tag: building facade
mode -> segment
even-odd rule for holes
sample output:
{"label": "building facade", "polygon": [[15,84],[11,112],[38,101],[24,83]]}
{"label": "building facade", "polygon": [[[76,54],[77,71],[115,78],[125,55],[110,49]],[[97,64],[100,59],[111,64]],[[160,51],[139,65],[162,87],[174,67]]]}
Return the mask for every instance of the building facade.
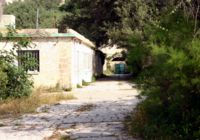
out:
{"label": "building facade", "polygon": [[123,74],[128,73],[128,68],[126,62],[126,56],[125,56],[127,53],[127,49],[123,48],[118,47],[120,46],[115,45],[111,46],[104,46],[99,49],[106,55],[105,61],[105,65],[103,66],[103,70],[105,71],[109,71],[115,74]]}
{"label": "building facade", "polygon": [[[32,45],[30,48],[23,49],[16,52],[19,55],[27,55],[32,57],[37,60],[38,66],[29,69],[29,73],[33,79],[35,87],[53,87],[57,85],[63,88],[76,88],[78,84],[81,86],[83,81],[87,82],[91,82],[94,74],[101,74],[101,70],[100,72],[99,69],[103,69],[103,63],[96,53],[95,45],[90,41],[83,36],[72,30],[68,30],[67,33],[58,33],[57,29],[46,29],[42,30],[42,29],[37,30],[33,29],[26,29],[18,31],[19,34],[17,38],[21,38],[21,37],[25,38],[27,37],[31,39]],[[0,41],[0,48],[8,49],[13,46],[13,42],[8,42]],[[16,62],[17,65],[24,65],[19,62]]]}

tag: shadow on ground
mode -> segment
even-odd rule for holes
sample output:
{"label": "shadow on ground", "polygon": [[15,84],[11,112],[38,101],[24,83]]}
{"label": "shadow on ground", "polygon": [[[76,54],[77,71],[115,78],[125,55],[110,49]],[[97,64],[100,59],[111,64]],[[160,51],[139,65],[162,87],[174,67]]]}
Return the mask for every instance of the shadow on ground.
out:
{"label": "shadow on ground", "polygon": [[98,81],[127,81],[131,79],[132,78],[132,74],[116,74],[112,75],[108,75],[110,76],[106,75],[105,75],[100,78],[98,78]]}

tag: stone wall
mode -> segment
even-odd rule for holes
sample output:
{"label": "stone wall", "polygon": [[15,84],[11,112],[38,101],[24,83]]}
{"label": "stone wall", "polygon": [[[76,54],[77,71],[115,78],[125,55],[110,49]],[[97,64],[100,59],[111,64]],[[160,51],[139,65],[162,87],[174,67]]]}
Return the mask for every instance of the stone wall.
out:
{"label": "stone wall", "polygon": [[62,87],[66,89],[72,87],[71,79],[72,77],[71,78],[72,68],[72,49],[73,45],[72,38],[63,38],[62,40],[61,38],[58,44],[59,54],[59,66],[60,80],[59,82]]}
{"label": "stone wall", "polygon": [[89,82],[93,81],[92,80],[92,77],[94,73],[93,69],[93,65],[95,52],[94,50],[79,40],[75,39],[73,40],[72,55],[72,72],[71,77],[72,77],[71,81],[72,85],[73,88],[77,86],[78,85],[82,85],[82,81]]}
{"label": "stone wall", "polygon": [[[70,53],[71,43],[70,38],[33,38],[32,41],[32,47],[24,50],[39,50],[40,62],[39,60],[40,71],[38,72],[29,72],[31,76],[32,74],[32,79],[34,82],[34,86],[35,88],[40,87],[56,87],[54,86],[59,85],[62,87],[66,86],[70,86],[71,82],[70,81],[70,63],[71,51]],[[8,50],[12,48],[13,44],[12,42],[0,42],[0,49]],[[16,66],[17,65],[19,63],[15,62]]]}
{"label": "stone wall", "polygon": [[3,29],[7,28],[8,25],[10,25],[14,27],[15,27],[15,16],[11,15],[3,15],[1,16],[0,25],[0,29],[2,29],[3,27]]}
{"label": "stone wall", "polygon": [[[65,37],[34,37],[36,38],[32,38],[32,47],[27,49],[30,50],[39,50],[40,62],[39,60],[40,71],[38,72],[30,72],[31,75],[34,82],[34,86],[37,88],[38,87],[54,87],[58,85],[63,88],[76,88],[78,84],[81,85],[83,80],[87,82],[91,82],[92,81],[92,77],[94,73],[93,69],[94,57],[94,50],[85,44],[83,43],[78,43],[81,42],[74,39],[75,38]],[[13,45],[12,41],[7,43],[5,42],[0,42],[0,49],[4,49],[9,50]],[[16,64],[17,66],[17,61]]]}
{"label": "stone wall", "polygon": [[5,0],[0,0],[0,29],[5,28],[7,28],[8,25],[14,26],[15,28],[15,16],[11,15],[3,15],[3,7],[5,3]]}
{"label": "stone wall", "polygon": [[5,0],[0,0],[0,21],[1,21],[3,13],[3,6],[5,2]]}

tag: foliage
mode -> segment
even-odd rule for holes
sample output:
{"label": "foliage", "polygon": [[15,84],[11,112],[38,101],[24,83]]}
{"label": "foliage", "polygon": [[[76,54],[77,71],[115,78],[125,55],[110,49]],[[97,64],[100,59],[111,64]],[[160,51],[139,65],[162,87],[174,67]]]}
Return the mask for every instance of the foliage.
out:
{"label": "foliage", "polygon": [[62,14],[59,10],[60,0],[26,0],[24,1],[16,1],[11,4],[5,6],[4,10],[6,14],[12,14],[16,16],[16,24],[17,28],[34,28],[36,27],[37,9],[39,9],[39,27],[44,28],[53,28],[57,27],[59,22],[62,18]]}
{"label": "foliage", "polygon": [[146,46],[145,48],[146,43],[143,42],[140,34],[135,33],[135,35],[130,37],[128,44],[130,45],[130,48],[128,48],[127,61],[127,63],[129,67],[129,69],[135,76],[138,75],[145,66],[146,65],[148,65],[149,61],[148,63],[149,56],[148,58],[149,52],[149,50]]}
{"label": "foliage", "polygon": [[[149,50],[151,58],[151,65],[143,69],[142,70],[138,79],[138,84],[142,91],[142,95],[146,97],[144,101],[138,105],[135,114],[132,118],[132,121],[129,127],[132,133],[136,136],[140,136],[146,139],[164,139],[168,140],[179,139],[183,140],[194,139],[200,139],[200,111],[199,107],[200,93],[199,95],[200,88],[199,86],[200,82],[199,78],[200,76],[199,59],[198,54],[200,50],[200,39],[198,34],[199,24],[198,17],[194,18],[189,13],[185,14],[183,11],[184,9],[184,5],[177,9],[171,14],[167,14],[160,18],[159,24],[151,24],[151,31],[148,29],[146,36],[147,36],[146,40],[141,40],[146,42],[145,47]],[[136,50],[130,55],[135,55]]]}
{"label": "foliage", "polygon": [[84,80],[82,80],[82,85],[84,86],[88,86],[92,83],[91,82],[87,82]]}
{"label": "foliage", "polygon": [[138,75],[138,84],[146,98],[137,108],[131,127],[132,132],[138,136],[141,136],[147,139],[199,139],[200,132],[199,115],[200,114],[199,107],[199,70],[198,51],[199,53],[199,33],[200,5],[198,0],[153,0],[149,1],[143,0],[109,0],[105,1],[95,0],[70,0],[60,9],[65,11],[66,15],[61,24],[60,29],[63,30],[67,27],[73,28],[85,35],[92,40],[96,42],[97,46],[107,43],[114,43],[119,45],[128,49],[128,57],[127,62],[134,73]]}
{"label": "foliage", "polygon": [[84,88],[79,84],[77,84],[77,88]]}
{"label": "foliage", "polygon": [[118,44],[122,47],[128,47],[127,41],[129,40],[129,35],[133,35],[134,30],[142,28],[144,25],[144,20],[148,20],[148,14],[151,12],[147,10],[152,4],[151,2],[147,2],[144,0],[108,0],[104,1],[98,0],[68,0],[64,5],[60,7],[60,10],[67,12],[64,18],[60,24],[60,31],[64,31],[66,27],[72,28],[83,34],[88,38],[93,41],[95,41],[98,47],[107,43]]}
{"label": "foliage", "polygon": [[67,3],[60,8],[61,10],[66,12],[65,18],[62,21],[60,25],[60,31],[64,31],[66,27],[72,28],[85,35],[85,36],[91,40],[96,42],[97,46],[99,46],[102,44],[106,43],[109,39],[107,35],[107,25],[105,24],[110,24],[114,25],[115,24],[113,23],[118,21],[118,16],[114,8],[117,2],[116,2],[112,0],[103,1],[97,0],[69,0]]}
{"label": "foliage", "polygon": [[[27,72],[24,68],[16,66],[16,62],[19,58],[16,53],[16,51],[30,46],[30,41],[27,39],[14,40],[15,33],[12,28],[9,28],[9,30],[5,38],[0,38],[7,42],[11,41],[14,44],[12,48],[2,49],[0,52],[0,99],[6,99],[10,97],[17,98],[19,98],[23,96],[27,96],[31,93],[31,89],[33,84]],[[24,60],[25,64],[26,62],[29,64],[34,65],[33,63],[27,60]]]}

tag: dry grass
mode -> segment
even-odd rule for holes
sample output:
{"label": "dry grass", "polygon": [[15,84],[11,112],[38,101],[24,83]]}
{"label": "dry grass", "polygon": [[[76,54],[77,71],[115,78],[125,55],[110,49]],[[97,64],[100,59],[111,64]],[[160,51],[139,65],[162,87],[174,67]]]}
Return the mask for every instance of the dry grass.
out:
{"label": "dry grass", "polygon": [[68,94],[66,95],[62,93],[48,94],[43,94],[39,92],[34,92],[31,96],[27,97],[25,97],[18,99],[8,99],[4,101],[0,101],[0,115],[1,119],[3,117],[11,116],[9,117],[16,117],[23,114],[30,113],[34,113],[38,107],[39,107],[44,104],[53,104],[57,103],[62,100],[68,100],[75,99],[75,98],[72,94]]}
{"label": "dry grass", "polygon": [[58,132],[54,132],[52,136],[44,138],[44,140],[74,140],[69,137],[71,136],[63,136]]}
{"label": "dry grass", "polygon": [[63,91],[58,84],[54,87],[45,87],[41,86],[36,89],[35,92],[37,92],[42,93],[40,92],[44,93],[48,93],[61,92]]}

